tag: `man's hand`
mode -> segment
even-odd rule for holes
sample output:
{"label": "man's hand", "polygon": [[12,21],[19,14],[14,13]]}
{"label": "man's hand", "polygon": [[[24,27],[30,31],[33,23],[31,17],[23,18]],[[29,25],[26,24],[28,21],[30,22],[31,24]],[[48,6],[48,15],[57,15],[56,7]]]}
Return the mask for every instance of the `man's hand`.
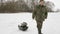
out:
{"label": "man's hand", "polygon": [[34,17],[31,18],[34,19]]}

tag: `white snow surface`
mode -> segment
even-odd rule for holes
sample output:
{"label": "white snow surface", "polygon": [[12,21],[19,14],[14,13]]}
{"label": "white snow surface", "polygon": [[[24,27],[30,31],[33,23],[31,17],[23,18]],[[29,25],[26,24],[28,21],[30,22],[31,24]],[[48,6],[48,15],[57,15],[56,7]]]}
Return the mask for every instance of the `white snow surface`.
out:
{"label": "white snow surface", "polygon": [[[32,19],[32,13],[0,13],[0,34],[38,34],[38,31],[36,25],[37,25],[35,20]],[[42,33],[45,34],[60,34],[60,12],[58,13],[48,13],[48,16],[46,20],[44,21],[42,29]],[[22,23],[23,22],[27,22],[28,26],[28,30],[26,31],[22,31],[18,29],[18,25]]]}

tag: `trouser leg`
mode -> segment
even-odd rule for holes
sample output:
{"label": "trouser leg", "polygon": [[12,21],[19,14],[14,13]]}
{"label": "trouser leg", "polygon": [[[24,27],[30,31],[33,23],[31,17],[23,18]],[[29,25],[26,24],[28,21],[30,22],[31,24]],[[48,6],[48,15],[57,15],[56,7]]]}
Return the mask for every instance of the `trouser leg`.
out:
{"label": "trouser leg", "polygon": [[38,34],[41,34],[41,32],[43,21],[37,21],[37,24]]}

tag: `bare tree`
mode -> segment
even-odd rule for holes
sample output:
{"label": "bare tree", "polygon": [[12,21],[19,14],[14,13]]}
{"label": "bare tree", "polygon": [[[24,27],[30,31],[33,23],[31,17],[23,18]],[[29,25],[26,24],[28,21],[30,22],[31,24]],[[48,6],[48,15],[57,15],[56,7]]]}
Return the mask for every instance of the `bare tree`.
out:
{"label": "bare tree", "polygon": [[3,0],[1,0],[1,7],[3,4]]}
{"label": "bare tree", "polygon": [[55,4],[54,3],[50,1],[46,1],[45,4],[47,7],[50,13],[51,12],[55,12],[53,13],[60,12],[60,9],[58,9],[54,11],[53,9],[55,8]]}

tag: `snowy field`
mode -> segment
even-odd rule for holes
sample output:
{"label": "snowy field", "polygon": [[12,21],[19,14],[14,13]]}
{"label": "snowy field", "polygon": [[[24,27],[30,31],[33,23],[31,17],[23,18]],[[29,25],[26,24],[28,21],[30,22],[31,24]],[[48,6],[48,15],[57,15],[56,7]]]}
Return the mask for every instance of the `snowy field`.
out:
{"label": "snowy field", "polygon": [[[32,19],[32,14],[30,13],[9,13],[11,14],[5,13],[0,13],[0,34],[38,34],[37,27],[36,29],[36,24],[35,20]],[[60,34],[60,12],[58,13],[48,13],[48,18],[44,21],[42,30],[43,34]],[[28,23],[28,27],[29,27],[27,31],[24,32],[19,30],[18,28],[18,24],[22,23],[23,22],[27,22]],[[55,4],[56,8],[55,6],[56,9],[60,9],[60,3],[59,5],[60,1],[60,0],[45,0],[47,1],[51,1]]]}
{"label": "snowy field", "polygon": [[[30,13],[9,13],[11,14],[5,13],[0,13],[0,34],[38,34],[37,27],[36,29],[36,24],[35,20],[32,19],[32,14]],[[44,21],[42,30],[43,34],[60,34],[60,12],[58,13],[48,13],[48,18]],[[27,31],[20,31],[18,28],[18,24],[22,23],[23,22],[27,22],[28,23],[28,27],[29,27]]]}

